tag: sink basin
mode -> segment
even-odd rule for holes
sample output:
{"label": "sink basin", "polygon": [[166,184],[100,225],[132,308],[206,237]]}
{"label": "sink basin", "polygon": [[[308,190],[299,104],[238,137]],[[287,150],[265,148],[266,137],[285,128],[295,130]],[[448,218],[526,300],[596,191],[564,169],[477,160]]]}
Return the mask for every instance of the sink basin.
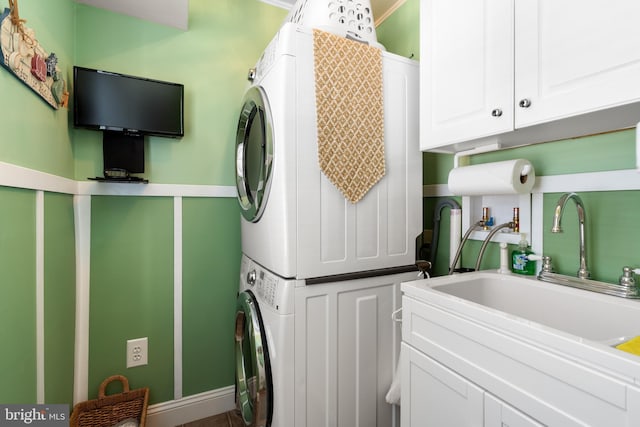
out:
{"label": "sink basin", "polygon": [[597,293],[538,281],[535,277],[527,277],[512,275],[504,275],[493,272],[474,272],[419,281],[424,285],[426,290],[451,296],[558,330],[586,339],[600,342],[609,345],[614,345],[640,334],[640,302],[636,300],[627,300]]}

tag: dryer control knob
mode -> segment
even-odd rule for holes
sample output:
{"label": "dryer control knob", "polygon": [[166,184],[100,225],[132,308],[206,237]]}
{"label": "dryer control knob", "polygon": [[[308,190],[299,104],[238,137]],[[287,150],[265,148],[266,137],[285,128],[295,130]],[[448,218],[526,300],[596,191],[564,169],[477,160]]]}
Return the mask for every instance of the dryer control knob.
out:
{"label": "dryer control knob", "polygon": [[246,280],[248,285],[252,287],[255,285],[257,276],[256,274],[256,270],[253,270],[248,273],[247,274]]}

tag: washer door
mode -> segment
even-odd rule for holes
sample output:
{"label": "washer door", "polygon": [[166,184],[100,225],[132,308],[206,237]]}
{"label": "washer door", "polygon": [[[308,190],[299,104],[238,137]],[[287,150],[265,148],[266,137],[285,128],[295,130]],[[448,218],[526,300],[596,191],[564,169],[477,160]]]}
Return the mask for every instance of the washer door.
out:
{"label": "washer door", "polygon": [[236,142],[236,178],[238,197],[243,217],[250,222],[257,222],[263,213],[267,200],[270,186],[271,170],[273,159],[273,132],[271,115],[265,92],[260,86],[252,86],[244,96],[237,129]]}
{"label": "washer door", "polygon": [[237,405],[245,424],[252,427],[267,427],[271,425],[273,401],[271,374],[265,335],[261,317],[256,299],[251,291],[245,291],[238,294],[235,327],[236,382],[236,393]]}

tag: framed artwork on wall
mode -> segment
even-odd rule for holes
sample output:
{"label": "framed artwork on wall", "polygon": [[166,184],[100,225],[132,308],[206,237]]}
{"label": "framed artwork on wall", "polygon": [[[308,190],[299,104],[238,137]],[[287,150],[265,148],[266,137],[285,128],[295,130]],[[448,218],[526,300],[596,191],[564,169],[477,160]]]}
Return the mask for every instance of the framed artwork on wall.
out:
{"label": "framed artwork on wall", "polygon": [[58,59],[55,53],[49,53],[41,46],[36,37],[35,31],[25,25],[25,20],[20,18],[18,10],[18,0],[9,0],[9,5],[0,15],[0,65],[29,87],[52,107],[56,109],[67,106],[69,94],[66,88],[66,84],[58,67]]}

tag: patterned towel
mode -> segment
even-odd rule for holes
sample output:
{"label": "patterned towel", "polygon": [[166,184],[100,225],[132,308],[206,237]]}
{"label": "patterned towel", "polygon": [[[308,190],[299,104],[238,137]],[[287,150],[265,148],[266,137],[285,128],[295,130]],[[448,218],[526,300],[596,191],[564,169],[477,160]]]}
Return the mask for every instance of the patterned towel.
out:
{"label": "patterned towel", "polygon": [[379,49],[329,33],[314,29],[314,56],[318,141],[318,152],[320,169],[351,203],[356,203],[385,175],[384,142],[384,116],[382,62],[382,55]]}

